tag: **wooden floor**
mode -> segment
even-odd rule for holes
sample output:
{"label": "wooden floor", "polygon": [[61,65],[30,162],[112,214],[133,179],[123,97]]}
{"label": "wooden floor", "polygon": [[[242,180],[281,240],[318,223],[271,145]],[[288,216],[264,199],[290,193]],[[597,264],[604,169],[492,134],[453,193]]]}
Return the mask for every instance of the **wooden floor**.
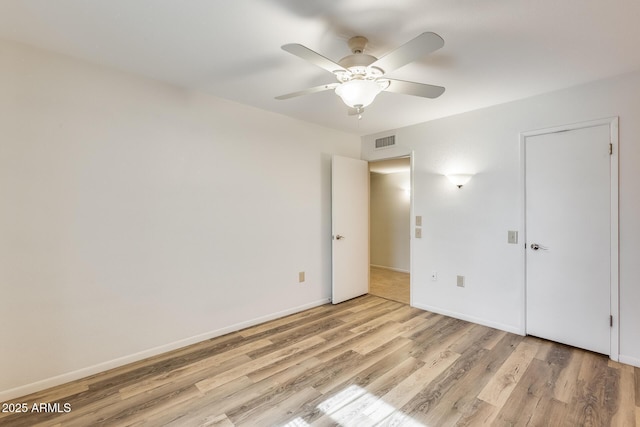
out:
{"label": "wooden floor", "polygon": [[408,304],[410,303],[410,277],[409,273],[399,272],[383,268],[371,266],[370,269],[370,282],[369,293],[373,295]]}
{"label": "wooden floor", "polygon": [[56,402],[71,405],[70,413],[0,414],[0,425],[19,426],[47,425],[82,426],[114,425],[229,426],[237,425],[262,426],[352,425],[461,426],[495,425],[500,426],[640,426],[640,369],[608,361],[607,357],[530,337],[523,337],[412,308],[406,305],[369,295],[334,306],[325,305],[62,386],[15,400],[27,403]]}

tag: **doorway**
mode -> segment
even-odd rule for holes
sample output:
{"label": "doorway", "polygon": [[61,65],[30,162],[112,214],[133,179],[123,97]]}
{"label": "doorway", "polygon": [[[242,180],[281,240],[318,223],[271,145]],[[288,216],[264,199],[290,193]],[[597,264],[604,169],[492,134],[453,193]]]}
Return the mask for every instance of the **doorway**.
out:
{"label": "doorway", "polygon": [[369,162],[370,193],[370,232],[370,272],[369,293],[378,296],[410,305],[410,232],[411,198],[411,164],[410,157],[403,157]]}
{"label": "doorway", "polygon": [[608,119],[524,134],[522,138],[524,162],[525,226],[525,287],[526,291],[525,316],[526,333],[581,348],[617,357],[617,219],[617,156],[612,155],[617,149],[617,119]]}

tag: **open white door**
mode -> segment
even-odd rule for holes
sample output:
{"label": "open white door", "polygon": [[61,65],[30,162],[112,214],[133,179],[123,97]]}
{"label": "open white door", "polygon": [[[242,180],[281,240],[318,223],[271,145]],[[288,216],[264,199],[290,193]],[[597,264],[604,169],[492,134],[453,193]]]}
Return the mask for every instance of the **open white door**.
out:
{"label": "open white door", "polygon": [[369,200],[369,179],[368,162],[360,160],[333,155],[332,161],[332,303],[337,304],[364,294],[368,293],[369,267],[369,234],[368,216]]}

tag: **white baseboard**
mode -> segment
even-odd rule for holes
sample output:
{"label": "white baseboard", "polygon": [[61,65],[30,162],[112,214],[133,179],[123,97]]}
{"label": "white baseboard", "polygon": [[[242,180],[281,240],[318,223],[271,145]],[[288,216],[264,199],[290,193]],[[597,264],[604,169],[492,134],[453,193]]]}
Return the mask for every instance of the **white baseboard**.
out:
{"label": "white baseboard", "polygon": [[370,267],[372,267],[390,270],[393,271],[405,273],[410,273],[410,271],[393,267],[385,266],[380,265],[370,264]]}
{"label": "white baseboard", "polygon": [[619,362],[622,363],[636,367],[640,367],[640,358],[637,358],[620,354],[619,357]]}
{"label": "white baseboard", "polygon": [[331,299],[327,298],[321,300],[246,321],[184,339],[125,356],[73,371],[0,392],[0,402],[2,402],[24,396],[56,386],[115,368],[193,344],[243,329],[252,326],[302,311],[328,303]]}
{"label": "white baseboard", "polygon": [[512,333],[519,335],[523,335],[519,327],[514,326],[492,321],[464,314],[446,310],[436,307],[420,304],[412,304],[412,306],[420,309],[455,318],[497,329]]}

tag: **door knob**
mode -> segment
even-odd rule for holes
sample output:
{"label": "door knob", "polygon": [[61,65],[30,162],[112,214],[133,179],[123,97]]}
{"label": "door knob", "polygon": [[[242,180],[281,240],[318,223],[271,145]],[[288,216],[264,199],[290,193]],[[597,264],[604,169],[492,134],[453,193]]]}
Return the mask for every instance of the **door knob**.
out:
{"label": "door knob", "polygon": [[345,237],[341,235],[337,235],[336,238],[336,240],[341,240],[345,238]]}
{"label": "door knob", "polygon": [[542,249],[543,250],[547,250],[548,248],[536,243],[533,243],[530,245],[531,249],[536,250]]}

